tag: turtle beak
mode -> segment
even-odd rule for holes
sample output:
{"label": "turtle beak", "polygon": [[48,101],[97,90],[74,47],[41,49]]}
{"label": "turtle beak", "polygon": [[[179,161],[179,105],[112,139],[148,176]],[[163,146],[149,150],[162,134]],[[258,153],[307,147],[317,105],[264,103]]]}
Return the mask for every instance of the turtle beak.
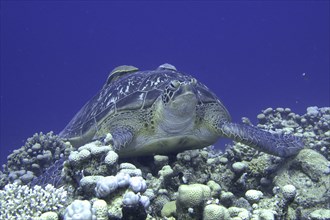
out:
{"label": "turtle beak", "polygon": [[193,108],[194,110],[197,103],[197,99],[196,96],[194,92],[194,86],[195,84],[191,82],[183,82],[185,83],[181,83],[180,87],[174,96],[172,104],[172,108],[173,107],[179,112],[177,113],[181,112],[183,114],[189,114],[190,110],[191,112]]}

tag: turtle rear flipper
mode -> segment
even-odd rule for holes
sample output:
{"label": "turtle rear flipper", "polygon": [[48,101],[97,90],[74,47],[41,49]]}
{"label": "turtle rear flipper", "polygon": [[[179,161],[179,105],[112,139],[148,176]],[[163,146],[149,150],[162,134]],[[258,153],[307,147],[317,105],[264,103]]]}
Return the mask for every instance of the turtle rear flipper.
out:
{"label": "turtle rear flipper", "polygon": [[40,176],[36,177],[32,180],[30,184],[32,187],[36,185],[42,186],[44,187],[48,184],[52,184],[53,186],[58,187],[62,186],[64,184],[62,175],[61,174],[63,166],[63,164],[65,161],[65,157],[58,159],[52,166],[51,166],[46,169]]}
{"label": "turtle rear flipper", "polygon": [[256,149],[276,156],[283,157],[288,157],[296,155],[304,146],[303,141],[299,138],[291,135],[287,135],[272,133],[265,131],[255,127],[244,125],[232,123],[226,123],[221,125],[220,129],[224,136],[234,139],[234,140],[250,146]]}

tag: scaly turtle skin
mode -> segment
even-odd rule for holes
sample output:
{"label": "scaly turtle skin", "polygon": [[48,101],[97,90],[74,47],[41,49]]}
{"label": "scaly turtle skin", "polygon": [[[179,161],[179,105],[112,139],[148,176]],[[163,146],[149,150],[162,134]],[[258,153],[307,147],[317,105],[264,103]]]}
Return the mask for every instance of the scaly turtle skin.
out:
{"label": "scaly turtle skin", "polygon": [[288,157],[296,154],[303,147],[303,143],[296,137],[285,135],[273,134],[250,126],[231,123],[229,113],[214,93],[190,75],[177,71],[175,67],[169,64],[163,64],[155,70],[149,71],[140,71],[132,66],[124,66],[118,67],[111,73],[102,89],[89,101],[83,107],[60,134],[62,138],[71,142],[74,146],[78,147],[95,139],[100,139],[110,132],[114,140],[114,146],[121,157],[131,157],[158,154],[164,154],[205,147],[213,144],[221,137],[228,137],[270,154],[282,157]]}

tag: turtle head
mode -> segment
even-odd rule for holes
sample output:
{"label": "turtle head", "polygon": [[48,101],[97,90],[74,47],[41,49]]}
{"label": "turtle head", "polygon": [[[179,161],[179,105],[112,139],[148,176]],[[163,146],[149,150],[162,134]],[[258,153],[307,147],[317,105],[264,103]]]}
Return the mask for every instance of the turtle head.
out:
{"label": "turtle head", "polygon": [[196,112],[197,98],[195,92],[196,79],[192,78],[191,80],[187,81],[171,80],[164,90],[162,96],[162,112],[164,129],[168,132],[180,132],[195,121]]}

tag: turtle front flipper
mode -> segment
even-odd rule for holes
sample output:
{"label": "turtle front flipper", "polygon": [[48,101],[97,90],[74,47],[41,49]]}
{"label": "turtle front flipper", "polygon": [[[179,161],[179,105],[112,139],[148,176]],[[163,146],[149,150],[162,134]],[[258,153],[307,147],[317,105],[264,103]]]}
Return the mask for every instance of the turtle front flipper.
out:
{"label": "turtle front flipper", "polygon": [[234,139],[234,140],[250,146],[256,149],[276,156],[283,157],[288,157],[296,155],[304,146],[303,142],[300,138],[290,135],[277,134],[268,132],[255,127],[244,125],[232,123],[226,123],[221,125],[220,129],[224,136]]}
{"label": "turtle front flipper", "polygon": [[112,136],[113,140],[113,144],[114,150],[118,152],[127,146],[132,142],[133,138],[133,136],[132,129],[128,127],[119,127],[121,128],[113,129],[115,130],[110,132]]}

